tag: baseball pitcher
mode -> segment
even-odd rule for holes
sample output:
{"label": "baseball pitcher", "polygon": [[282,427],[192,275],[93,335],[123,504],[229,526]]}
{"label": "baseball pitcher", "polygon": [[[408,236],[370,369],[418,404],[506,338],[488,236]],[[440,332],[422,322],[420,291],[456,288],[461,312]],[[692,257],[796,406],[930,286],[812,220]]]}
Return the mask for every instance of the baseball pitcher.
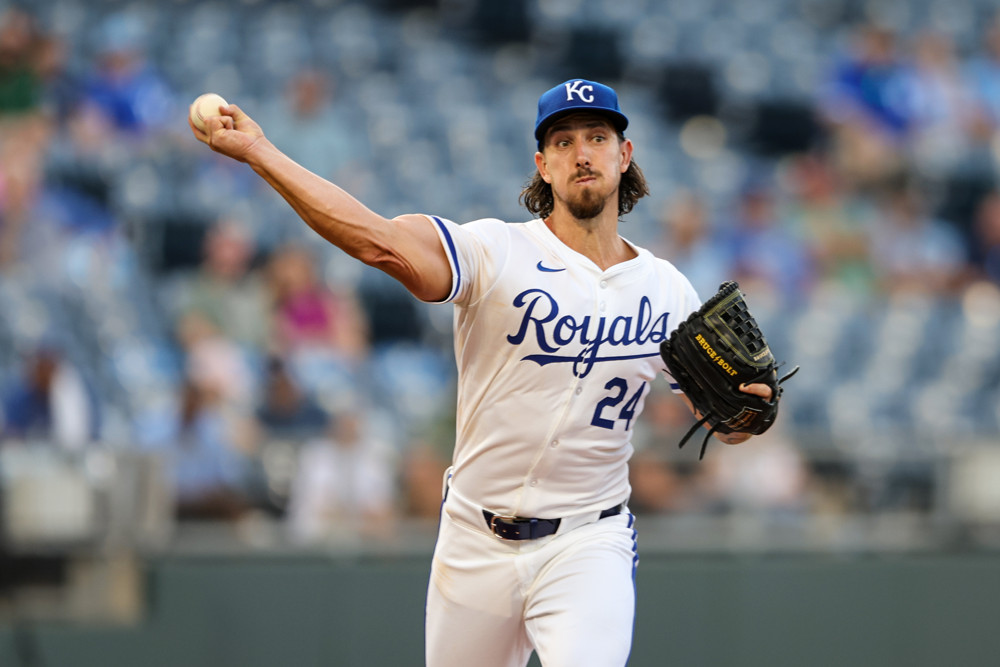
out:
{"label": "baseball pitcher", "polygon": [[[634,575],[638,560],[634,517],[628,510],[630,438],[650,387],[660,372],[716,438],[735,445],[772,422],[780,393],[771,357],[753,352],[750,366],[742,359],[741,332],[726,336],[726,324],[685,328],[692,333],[682,341],[673,333],[683,321],[706,316],[700,300],[688,280],[669,263],[619,236],[618,222],[648,190],[624,132],[629,124],[613,88],[576,78],[541,94],[535,128],[537,170],[521,197],[533,219],[514,223],[489,218],[461,224],[434,215],[379,216],[336,186],[294,163],[267,140],[260,127],[237,105],[224,105],[191,132],[215,151],[248,164],[284,198],[313,230],[348,254],[391,275],[422,301],[454,304],[454,339],[458,375],[457,432],[453,461],[444,481],[441,518],[428,589],[426,611],[426,663],[432,667],[523,667],[534,650],[546,667],[606,667],[626,664],[631,644],[635,602]],[[724,407],[703,388],[731,384]],[[742,403],[763,416],[732,415],[728,404]]]}

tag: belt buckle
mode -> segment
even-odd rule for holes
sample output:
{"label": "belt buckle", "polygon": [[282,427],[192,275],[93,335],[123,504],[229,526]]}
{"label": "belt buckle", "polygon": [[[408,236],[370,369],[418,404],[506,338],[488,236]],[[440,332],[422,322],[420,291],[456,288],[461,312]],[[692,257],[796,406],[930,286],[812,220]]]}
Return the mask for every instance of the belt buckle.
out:
{"label": "belt buckle", "polygon": [[518,523],[518,517],[510,515],[495,515],[490,518],[490,528],[494,535],[500,539],[508,540],[512,538],[508,538],[497,532],[497,522],[501,521],[509,523]]}

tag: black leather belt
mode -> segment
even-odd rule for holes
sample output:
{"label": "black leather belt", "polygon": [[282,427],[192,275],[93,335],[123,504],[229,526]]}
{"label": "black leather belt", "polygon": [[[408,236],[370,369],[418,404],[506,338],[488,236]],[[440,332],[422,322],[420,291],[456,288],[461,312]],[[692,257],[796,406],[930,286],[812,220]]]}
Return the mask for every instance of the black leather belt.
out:
{"label": "black leather belt", "polygon": [[[542,519],[500,515],[483,509],[483,514],[486,521],[493,534],[502,539],[511,540],[521,540],[536,539],[554,534],[558,529],[561,523],[561,519]],[[601,511],[598,520],[620,514],[624,505],[620,504]]]}

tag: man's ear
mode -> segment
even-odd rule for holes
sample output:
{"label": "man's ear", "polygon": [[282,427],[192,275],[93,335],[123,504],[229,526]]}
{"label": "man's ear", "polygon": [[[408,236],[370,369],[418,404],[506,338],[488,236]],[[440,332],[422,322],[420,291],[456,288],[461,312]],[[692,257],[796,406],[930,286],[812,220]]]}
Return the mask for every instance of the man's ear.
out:
{"label": "man's ear", "polygon": [[630,139],[625,139],[621,145],[622,150],[621,155],[620,171],[623,175],[627,171],[630,165],[634,146]]}
{"label": "man's ear", "polygon": [[551,184],[552,182],[552,178],[548,171],[544,154],[541,152],[536,152],[534,158],[537,170],[544,182]]}

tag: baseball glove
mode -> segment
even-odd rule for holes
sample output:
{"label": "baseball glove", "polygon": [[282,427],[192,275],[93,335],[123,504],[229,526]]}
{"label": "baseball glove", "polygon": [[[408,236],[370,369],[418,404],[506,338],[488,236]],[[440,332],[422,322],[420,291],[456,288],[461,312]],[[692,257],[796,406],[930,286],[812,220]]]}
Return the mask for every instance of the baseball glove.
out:
{"label": "baseball glove", "polygon": [[[710,428],[703,441],[699,459],[703,458],[710,436],[717,432],[761,434],[773,424],[777,416],[783,383],[798,371],[798,366],[779,380],[776,373],[779,368],[755,319],[748,309],[744,296],[736,282],[728,281],[721,285],[719,291],[694,312],[673,331],[669,339],[661,343],[660,352],[669,372],[701,416],[680,442],[681,448],[699,428],[707,424]],[[740,391],[740,385],[752,383],[765,383],[772,388],[772,400]]]}

